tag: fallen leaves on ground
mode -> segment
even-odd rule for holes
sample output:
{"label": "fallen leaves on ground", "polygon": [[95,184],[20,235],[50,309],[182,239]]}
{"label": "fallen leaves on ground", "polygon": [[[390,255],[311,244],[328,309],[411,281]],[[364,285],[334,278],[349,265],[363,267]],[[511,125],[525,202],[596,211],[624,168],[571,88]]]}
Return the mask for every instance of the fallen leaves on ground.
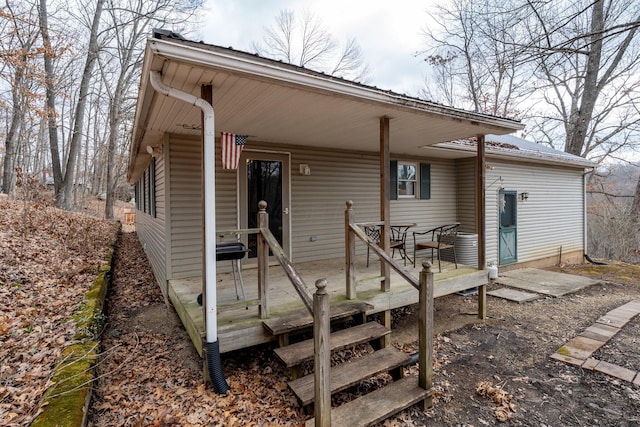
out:
{"label": "fallen leaves on ground", "polygon": [[55,362],[75,334],[75,324],[71,319],[98,273],[99,268],[104,265],[109,248],[117,229],[116,223],[53,208],[43,199],[33,201],[13,200],[3,197],[0,201],[0,425],[29,425],[40,410],[40,400],[49,383]]}
{"label": "fallen leaves on ground", "polygon": [[176,316],[166,305],[135,233],[122,233],[117,249],[112,285],[108,299],[107,326],[102,338],[102,354],[98,369],[99,375],[89,416],[89,426],[238,426],[301,425],[307,417],[286,385],[289,372],[273,357],[272,348],[267,346],[222,355],[224,375],[232,391],[222,396],[204,387],[202,377],[202,362]]}
{"label": "fallen leaves on ground", "polygon": [[495,416],[499,421],[504,422],[512,420],[515,412],[515,406],[512,402],[513,396],[507,393],[498,385],[494,386],[491,382],[485,381],[476,383],[476,393],[481,396],[491,399],[495,406],[494,413]]}

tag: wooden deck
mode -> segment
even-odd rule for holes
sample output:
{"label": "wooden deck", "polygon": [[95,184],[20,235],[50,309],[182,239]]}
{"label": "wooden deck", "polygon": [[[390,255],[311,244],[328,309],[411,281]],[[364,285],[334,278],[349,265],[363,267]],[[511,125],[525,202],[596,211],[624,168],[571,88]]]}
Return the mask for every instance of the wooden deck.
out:
{"label": "wooden deck", "polygon": [[[257,268],[243,267],[244,288],[247,301],[237,301],[231,273],[218,274],[217,294],[218,304],[218,336],[222,353],[249,347],[274,340],[263,326],[258,314]],[[418,291],[396,273],[392,271],[390,292],[380,292],[379,261],[372,256],[369,268],[366,267],[366,255],[357,259],[357,300],[371,304],[373,308],[366,314],[370,314],[418,303]],[[197,297],[201,290],[201,276],[185,279],[169,281],[169,297],[199,353],[202,357],[202,338],[205,334],[202,309],[197,303]],[[344,258],[295,264],[296,269],[305,281],[308,288],[314,293],[316,279],[326,278],[332,303],[345,301],[345,274]],[[270,318],[283,316],[306,309],[281,267],[276,264],[269,269],[268,303]],[[438,273],[436,260],[434,297],[437,297],[486,284],[487,274],[474,268],[460,265],[456,270],[454,264],[443,262],[442,272]],[[417,278],[422,267],[417,265],[415,269],[409,264],[405,267]]]}

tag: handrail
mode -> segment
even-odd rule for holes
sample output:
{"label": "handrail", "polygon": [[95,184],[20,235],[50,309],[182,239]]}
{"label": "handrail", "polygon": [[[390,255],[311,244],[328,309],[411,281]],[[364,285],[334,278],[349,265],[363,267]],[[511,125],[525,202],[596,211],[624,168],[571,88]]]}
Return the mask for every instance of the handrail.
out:
{"label": "handrail", "polygon": [[288,257],[276,239],[268,228],[259,229],[274,256],[280,264],[302,300],[309,312],[313,315],[313,295],[302,278],[295,269],[292,262]]}
{"label": "handrail", "polygon": [[216,230],[216,234],[218,237],[222,237],[230,235],[252,234],[257,234],[261,232],[260,228],[251,228],[249,229],[225,230]]}
{"label": "handrail", "polygon": [[349,226],[350,230],[361,240],[369,246],[373,251],[402,277],[415,288],[419,290],[420,287],[418,279],[413,276],[406,270],[392,259],[385,251],[367,237],[365,232],[355,223],[350,223]]}
{"label": "handrail", "polygon": [[[270,250],[283,269],[308,311],[313,315],[313,295],[287,255],[275,237],[271,232],[268,225],[268,216],[266,212],[267,203],[261,200],[259,204],[258,221],[258,228],[252,228],[232,230],[217,230],[215,234],[219,237],[234,235],[238,236],[246,234],[256,234],[259,236],[258,241],[258,283],[261,303],[260,306],[260,316],[263,318],[268,316],[267,298],[266,291],[268,287],[268,255]],[[268,249],[264,247],[261,249],[262,243],[266,243]]]}

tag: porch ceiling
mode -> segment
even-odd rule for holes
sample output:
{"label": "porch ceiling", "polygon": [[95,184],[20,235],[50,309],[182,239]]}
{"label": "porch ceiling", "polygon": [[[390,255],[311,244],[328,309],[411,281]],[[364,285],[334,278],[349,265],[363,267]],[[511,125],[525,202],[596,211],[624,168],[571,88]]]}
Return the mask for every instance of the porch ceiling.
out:
{"label": "porch ceiling", "polygon": [[423,146],[483,134],[505,134],[523,128],[519,122],[450,108],[284,64],[229,49],[185,41],[150,39],[147,46],[138,101],[128,174],[129,182],[135,182],[148,162],[147,146],[159,146],[165,133],[196,135],[201,134],[201,111],[196,107],[155,92],[149,82],[149,71],[160,71],[164,84],[199,97],[202,84],[213,85],[213,101],[216,134],[222,131],[249,135],[249,140],[276,143],[375,152],[379,150],[379,118],[385,116],[390,118],[390,148],[393,153],[417,156],[426,154]]}

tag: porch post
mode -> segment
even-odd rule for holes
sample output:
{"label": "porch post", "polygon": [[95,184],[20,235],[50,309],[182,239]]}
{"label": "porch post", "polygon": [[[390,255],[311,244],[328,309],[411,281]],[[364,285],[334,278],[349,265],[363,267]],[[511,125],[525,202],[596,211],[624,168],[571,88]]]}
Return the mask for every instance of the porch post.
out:
{"label": "porch post", "polygon": [[[421,388],[428,390],[433,387],[433,337],[434,333],[433,326],[434,294],[434,275],[431,269],[431,263],[426,261],[422,264],[423,268],[420,273],[419,302],[419,364],[418,383]],[[432,406],[432,395],[430,394],[423,402],[425,410]]]}
{"label": "porch post", "polygon": [[[380,185],[380,218],[384,223],[381,231],[380,242],[383,249],[389,254],[390,242],[390,126],[388,117],[380,117],[380,176],[381,180]],[[381,291],[387,292],[390,291],[390,268],[389,264],[381,260],[380,265],[380,275],[384,278],[381,284]],[[391,310],[385,310],[380,313],[380,323],[391,330]],[[385,348],[391,345],[390,335],[386,335],[380,339],[381,346]]]}
{"label": "porch post", "polygon": [[[269,274],[268,270],[269,266],[269,247],[262,233],[258,233],[257,238],[258,280],[258,289],[260,302],[259,311],[259,317],[262,319],[269,317],[269,313],[267,299],[267,291],[269,283]],[[269,229],[269,224],[268,214],[266,211],[267,205],[266,201],[261,200],[258,204],[259,211],[257,221],[259,229]]]}
{"label": "porch post", "polygon": [[[486,269],[486,205],[485,188],[486,174],[485,151],[485,135],[477,135],[477,171],[476,204],[477,211],[476,218],[476,228],[478,236],[478,269]],[[478,287],[478,317],[481,319],[486,319],[486,283]]]}
{"label": "porch post", "polygon": [[352,210],[353,203],[352,199],[346,202],[345,219],[345,269],[346,291],[347,300],[356,298],[356,287],[355,285],[356,281],[355,258],[355,238],[354,234],[351,230],[350,226],[354,221],[353,208]]}
{"label": "porch post", "polygon": [[[381,232],[380,243],[382,248],[389,254],[390,240],[390,126],[388,117],[381,117],[380,120],[380,220],[384,222]],[[381,284],[381,291],[388,292],[390,289],[390,266],[385,262],[380,262],[381,268],[380,275],[384,278]]]}
{"label": "porch post", "polygon": [[485,179],[486,174],[485,153],[485,135],[477,135],[477,163],[476,167],[477,171],[476,186],[476,228],[478,236],[478,269],[484,269],[486,265],[486,237],[485,233],[486,217],[485,194]]}
{"label": "porch post", "polygon": [[320,279],[315,282],[316,288],[313,298],[313,310],[314,358],[314,389],[315,403],[314,408],[315,426],[322,427],[331,427],[331,385],[330,380],[331,360],[330,337],[330,303],[329,296],[326,289],[327,283],[326,279]]}

